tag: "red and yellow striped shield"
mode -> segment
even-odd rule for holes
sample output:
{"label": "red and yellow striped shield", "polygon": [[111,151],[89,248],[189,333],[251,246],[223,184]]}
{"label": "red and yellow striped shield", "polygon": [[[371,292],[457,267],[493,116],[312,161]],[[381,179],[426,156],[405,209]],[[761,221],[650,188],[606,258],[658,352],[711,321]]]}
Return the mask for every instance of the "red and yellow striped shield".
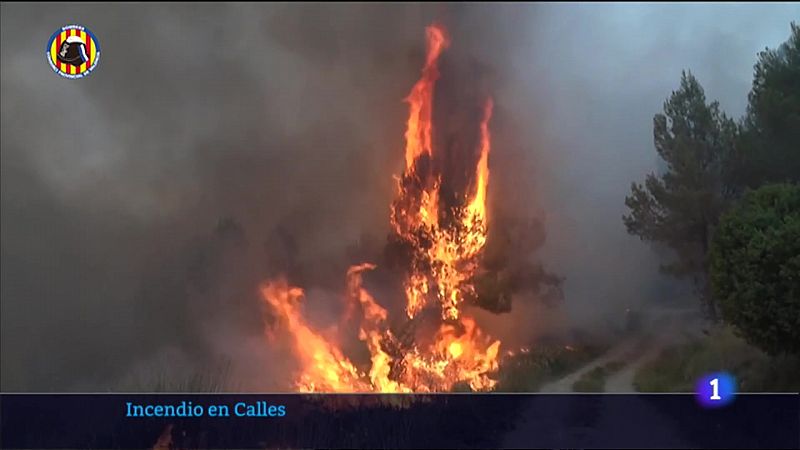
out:
{"label": "red and yellow striped shield", "polygon": [[100,49],[98,41],[94,34],[86,28],[80,25],[67,25],[58,30],[51,36],[46,49],[46,57],[52,69],[57,73],[67,78],[81,78],[92,72],[99,62],[100,54]]}

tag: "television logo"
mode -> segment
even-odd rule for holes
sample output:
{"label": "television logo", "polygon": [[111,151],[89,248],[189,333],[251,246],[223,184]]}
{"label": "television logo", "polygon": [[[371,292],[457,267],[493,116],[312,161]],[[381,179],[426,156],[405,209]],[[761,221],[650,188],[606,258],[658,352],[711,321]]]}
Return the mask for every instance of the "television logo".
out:
{"label": "television logo", "polygon": [[733,376],[725,372],[719,372],[706,375],[700,378],[696,386],[696,396],[698,401],[703,407],[710,408],[720,407],[728,404],[734,399],[736,392],[736,381]]}

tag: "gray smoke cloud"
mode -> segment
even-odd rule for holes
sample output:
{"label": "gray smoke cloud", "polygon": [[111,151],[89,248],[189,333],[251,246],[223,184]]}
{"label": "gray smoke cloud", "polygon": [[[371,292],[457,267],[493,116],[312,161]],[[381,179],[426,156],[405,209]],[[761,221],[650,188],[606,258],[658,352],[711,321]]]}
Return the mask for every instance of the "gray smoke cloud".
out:
{"label": "gray smoke cloud", "polygon": [[[495,100],[492,199],[498,209],[523,212],[543,219],[548,239],[536,257],[564,279],[566,316],[578,324],[625,303],[642,301],[665,291],[652,250],[625,234],[620,218],[628,185],[656,167],[650,119],[677,84],[681,69],[692,69],[709,95],[735,116],[743,113],[757,51],[787,39],[789,21],[800,13],[793,4],[637,5],[542,4],[534,5],[297,4],[293,5],[3,4],[0,31],[2,50],[2,214],[1,389],[6,390],[108,389],[152,366],[180,373],[221,358],[236,361],[243,389],[267,388],[280,360],[265,349],[257,287],[276,267],[297,266],[299,279],[335,288],[354,252],[371,239],[380,242],[385,236],[394,175],[401,171],[405,107],[401,101],[418,76],[424,54],[424,27],[433,21],[445,23],[453,36],[452,58],[467,61],[488,78]],[[52,73],[42,54],[49,35],[68,22],[86,25],[97,35],[103,53],[97,70],[85,80],[66,80]],[[536,308],[494,320],[536,321]]]}

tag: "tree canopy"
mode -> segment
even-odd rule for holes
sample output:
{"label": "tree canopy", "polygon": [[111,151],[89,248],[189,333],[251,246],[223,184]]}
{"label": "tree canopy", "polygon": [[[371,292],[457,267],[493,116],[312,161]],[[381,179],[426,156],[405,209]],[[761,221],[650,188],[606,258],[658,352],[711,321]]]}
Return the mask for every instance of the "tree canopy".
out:
{"label": "tree canopy", "polygon": [[661,174],[649,173],[643,184],[632,183],[630,195],[624,200],[631,213],[622,217],[628,232],[644,240],[663,243],[676,252],[677,259],[662,266],[665,271],[676,276],[690,276],[709,305],[709,313],[714,312],[708,292],[706,275],[707,257],[712,231],[725,202],[726,166],[737,132],[736,124],[720,110],[718,102],[707,103],[703,89],[693,74],[684,72],[679,87],[664,104],[664,112],[653,117],[655,149],[667,167]]}
{"label": "tree canopy", "polygon": [[767,182],[800,182],[800,27],[792,22],[790,38],[776,49],[766,49],[759,53],[758,60],[754,67],[754,77],[751,91],[749,95],[747,112],[742,122],[742,132],[737,148],[739,158],[736,176],[739,183],[744,186],[755,187]]}
{"label": "tree canopy", "polygon": [[764,185],[755,191],[748,192],[737,206],[723,216],[712,243],[710,267],[713,292],[719,303],[723,319],[734,325],[746,340],[770,353],[800,352],[800,187],[792,184]]}
{"label": "tree canopy", "polygon": [[[709,279],[709,260],[710,244],[715,235],[720,216],[726,209],[736,205],[745,193],[768,183],[800,183],[800,27],[792,22],[790,38],[776,49],[766,49],[759,53],[754,69],[754,76],[745,116],[737,124],[721,111],[717,102],[707,103],[702,86],[691,73],[683,72],[679,87],[664,104],[663,113],[655,115],[653,123],[655,148],[665,167],[660,172],[648,174],[643,183],[632,183],[631,194],[624,199],[630,213],[622,217],[628,232],[644,240],[665,245],[673,251],[676,257],[662,266],[667,273],[692,279],[712,318],[716,316],[715,299],[722,291],[711,289]],[[723,266],[718,263],[717,271],[726,270]]]}

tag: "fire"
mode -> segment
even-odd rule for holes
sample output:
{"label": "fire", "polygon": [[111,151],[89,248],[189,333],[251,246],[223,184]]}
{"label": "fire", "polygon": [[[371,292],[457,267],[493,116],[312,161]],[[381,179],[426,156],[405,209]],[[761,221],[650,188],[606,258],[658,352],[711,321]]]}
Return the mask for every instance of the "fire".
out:
{"label": "fire", "polygon": [[422,72],[422,77],[413,87],[411,92],[406,99],[410,106],[410,110],[406,134],[406,170],[412,170],[418,157],[423,154],[432,155],[432,118],[433,88],[439,77],[437,62],[440,55],[449,45],[449,40],[443,28],[436,26],[429,26],[427,30],[428,45],[426,63]]}
{"label": "fire", "polygon": [[[433,96],[435,82],[438,78],[437,59],[442,49],[449,45],[444,33],[439,27],[428,27],[429,42],[427,62],[420,80],[416,83],[407,99],[410,111],[406,135],[406,170],[398,183],[398,195],[392,206],[391,219],[395,232],[417,250],[406,285],[408,317],[412,318],[425,307],[431,286],[436,286],[436,297],[440,303],[444,319],[457,319],[460,313],[458,306],[465,296],[472,294],[471,287],[466,282],[473,275],[477,256],[485,245],[487,228],[486,205],[489,176],[488,159],[490,148],[489,122],[493,107],[491,98],[487,99],[480,128],[480,155],[476,169],[473,195],[462,199],[465,205],[445,212],[439,210],[441,175],[434,170],[433,149],[431,145]],[[457,218],[455,225],[440,226],[440,212]]]}
{"label": "fire", "polygon": [[297,382],[297,386],[300,390],[307,391],[323,390],[328,391],[368,390],[368,385],[362,381],[363,377],[358,370],[343,354],[340,349],[312,329],[303,318],[300,302],[304,294],[302,289],[289,286],[283,278],[269,283],[262,290],[263,296],[272,308],[293,339],[294,352],[300,359],[304,370]]}
{"label": "fire", "polygon": [[486,98],[480,123],[476,167],[467,192],[456,194],[456,202],[444,203],[441,188],[444,174],[433,143],[433,105],[435,84],[439,78],[438,59],[451,43],[443,27],[434,25],[427,28],[427,55],[421,76],[405,100],[410,107],[405,136],[405,169],[397,181],[397,194],[391,205],[390,221],[396,238],[412,250],[405,282],[406,314],[411,321],[426,307],[438,307],[442,322],[428,343],[408,344],[394,334],[388,323],[388,313],[363,286],[362,275],[376,266],[368,263],[351,267],[347,272],[346,296],[349,312],[360,310],[359,338],[370,352],[370,363],[358,364],[352,362],[338,345],[317,332],[302,318],[303,290],[279,280],[268,283],[262,290],[263,296],[281,325],[289,333],[300,368],[295,387],[302,391],[347,392],[430,392],[451,390],[456,384],[464,384],[475,390],[491,390],[497,382],[489,376],[497,371],[500,342],[484,334],[473,319],[461,311],[465,300],[476,296],[472,283],[487,236],[487,195],[491,141],[489,126],[493,108],[492,98]]}

